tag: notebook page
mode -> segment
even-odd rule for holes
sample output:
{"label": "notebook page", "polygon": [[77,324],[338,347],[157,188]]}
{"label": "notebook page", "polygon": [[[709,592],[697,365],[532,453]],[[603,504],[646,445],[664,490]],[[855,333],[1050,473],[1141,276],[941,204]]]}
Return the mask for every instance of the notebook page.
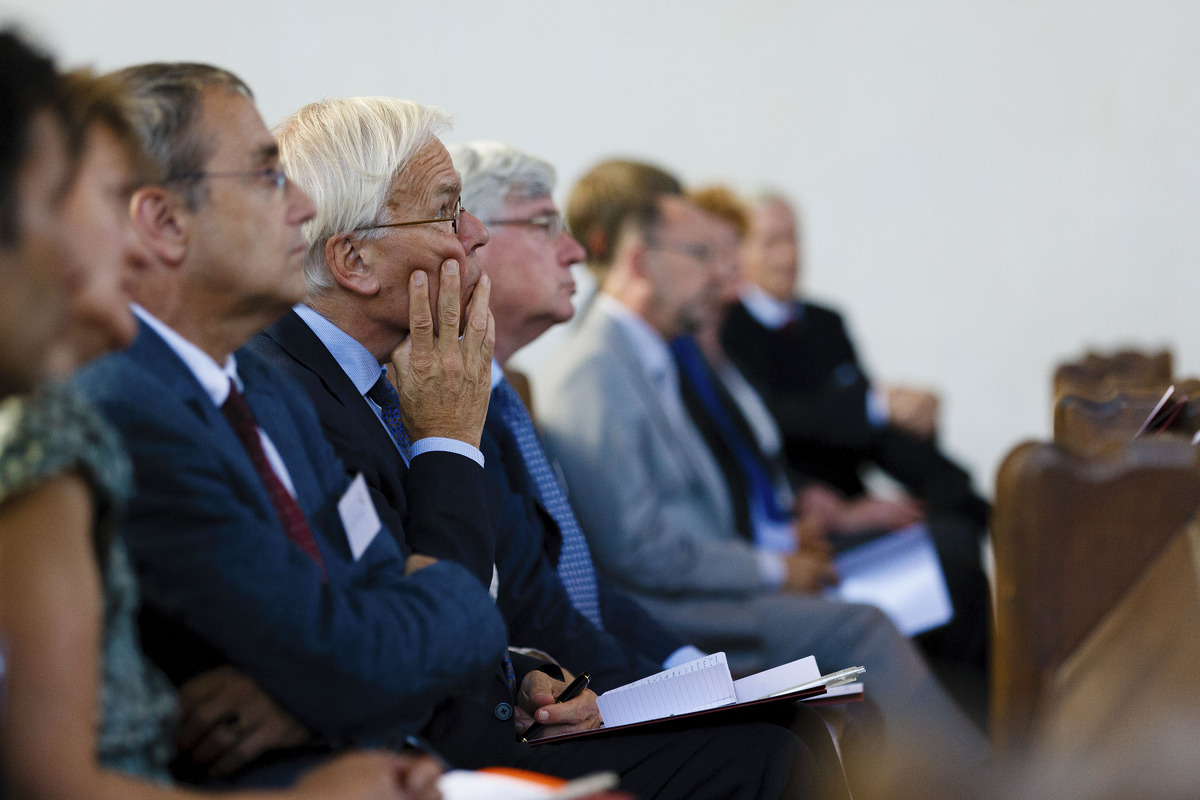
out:
{"label": "notebook page", "polygon": [[953,610],[940,561],[928,530],[924,524],[917,524],[846,551],[837,557],[836,564],[842,581],[824,594],[827,598],[875,605],[882,609],[905,635],[911,636],[944,624],[952,618]]}
{"label": "notebook page", "polygon": [[813,655],[733,681],[738,702],[746,702],[760,699],[794,686],[821,678],[821,673]]}
{"label": "notebook page", "polygon": [[719,652],[606,692],[596,699],[606,727],[628,724],[727,705],[736,701],[736,695],[724,652]]}

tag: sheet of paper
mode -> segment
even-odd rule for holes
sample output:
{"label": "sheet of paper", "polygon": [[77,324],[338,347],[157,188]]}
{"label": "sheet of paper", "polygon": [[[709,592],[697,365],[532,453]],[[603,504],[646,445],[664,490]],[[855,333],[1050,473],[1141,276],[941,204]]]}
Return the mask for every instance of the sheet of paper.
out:
{"label": "sheet of paper", "polygon": [[616,788],[619,782],[616,774],[609,772],[596,773],[569,781],[542,774],[502,768],[490,768],[476,771],[454,770],[445,773],[438,779],[438,788],[444,800],[570,800],[591,796]]}
{"label": "sheet of paper", "polygon": [[718,652],[606,692],[596,699],[606,727],[633,723],[722,706],[736,702],[736,695],[724,652]]}
{"label": "sheet of paper", "polygon": [[849,550],[837,557],[836,566],[842,578],[841,583],[824,593],[827,598],[874,605],[882,609],[905,635],[912,636],[947,623],[953,615],[953,609],[938,557],[927,528],[922,524],[916,524]]}
{"label": "sheet of paper", "polygon": [[794,686],[800,685],[821,678],[821,673],[813,655],[733,681],[738,703],[761,699]]}

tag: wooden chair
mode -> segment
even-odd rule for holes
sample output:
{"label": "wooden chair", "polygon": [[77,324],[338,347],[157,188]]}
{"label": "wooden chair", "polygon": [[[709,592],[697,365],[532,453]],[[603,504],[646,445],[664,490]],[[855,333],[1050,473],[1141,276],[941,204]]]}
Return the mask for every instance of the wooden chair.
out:
{"label": "wooden chair", "polygon": [[[1147,604],[1146,593],[1178,593],[1186,611],[1196,595],[1196,535],[1188,536],[1187,527],[1200,506],[1200,474],[1195,447],[1181,438],[1150,438],[1128,443],[1109,443],[1084,454],[1055,443],[1026,443],[1011,451],[999,470],[992,526],[996,590],[992,707],[992,737],[999,751],[1011,753],[1065,731],[1076,738],[1115,736],[1116,730],[1098,730],[1102,717],[1088,717],[1081,709],[1111,701],[1115,695],[1139,698],[1139,678],[1130,664],[1145,665],[1164,655],[1172,635],[1200,638],[1200,608],[1176,616],[1147,614],[1146,620],[1131,620],[1130,603]],[[1180,684],[1172,688],[1200,697],[1200,672],[1193,663],[1188,678],[1170,677]],[[1099,677],[1116,674],[1132,685],[1112,686]],[[1165,585],[1151,576],[1165,574],[1181,585]],[[1190,630],[1164,630],[1163,625],[1192,625]]]}
{"label": "wooden chair", "polygon": [[1106,399],[1069,394],[1060,397],[1054,402],[1053,441],[1077,454],[1087,454],[1129,442],[1152,412],[1168,387],[1174,385],[1177,397],[1185,395],[1190,398],[1182,411],[1169,428],[1168,434],[1190,437],[1200,428],[1200,379],[1188,378],[1169,383],[1122,391]]}
{"label": "wooden chair", "polygon": [[1150,353],[1133,350],[1124,350],[1109,354],[1088,352],[1082,360],[1062,363],[1055,371],[1053,388],[1055,400],[1071,394],[1097,400],[1105,400],[1122,391],[1138,390],[1161,385],[1164,389],[1171,382],[1173,375],[1173,358],[1169,349]]}

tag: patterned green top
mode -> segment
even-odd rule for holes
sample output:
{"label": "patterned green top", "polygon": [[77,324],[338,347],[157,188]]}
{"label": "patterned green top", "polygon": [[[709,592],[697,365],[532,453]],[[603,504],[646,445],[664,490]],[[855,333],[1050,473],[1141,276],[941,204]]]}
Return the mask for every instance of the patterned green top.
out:
{"label": "patterned green top", "polygon": [[135,616],[138,605],[137,585],[124,545],[114,534],[114,524],[132,488],[132,467],[116,434],[84,400],[62,384],[52,384],[29,397],[12,397],[0,402],[0,502],[55,475],[74,470],[87,479],[93,489],[96,511],[94,541],[104,589],[103,665],[101,723],[98,738],[99,762],[112,769],[167,781],[167,764],[174,753],[173,738],[177,702],[175,692],[163,675],[145,660],[139,647]]}

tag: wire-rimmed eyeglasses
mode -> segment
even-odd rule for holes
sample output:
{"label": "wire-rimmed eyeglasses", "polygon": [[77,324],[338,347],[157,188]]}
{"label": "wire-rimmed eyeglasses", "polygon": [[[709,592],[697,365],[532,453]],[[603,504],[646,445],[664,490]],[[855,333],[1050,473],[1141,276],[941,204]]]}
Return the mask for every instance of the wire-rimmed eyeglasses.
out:
{"label": "wire-rimmed eyeglasses", "polygon": [[565,230],[565,224],[561,215],[556,212],[522,219],[511,218],[507,219],[495,219],[487,220],[484,224],[488,226],[507,225],[516,225],[531,226],[541,228],[548,238],[553,239]]}
{"label": "wire-rimmed eyeglasses", "polygon": [[261,179],[281,192],[285,191],[289,182],[288,176],[283,169],[276,167],[270,167],[261,169],[238,171],[192,171],[179,176],[167,179],[164,183],[187,181],[197,181],[214,178],[248,178]]}
{"label": "wire-rimmed eyeglasses", "polygon": [[455,200],[452,214],[436,218],[392,223],[378,223],[363,226],[353,229],[354,232],[385,228],[407,227],[412,226],[445,222],[450,222],[452,230],[457,235],[460,216],[466,209],[462,208],[461,197]]}

